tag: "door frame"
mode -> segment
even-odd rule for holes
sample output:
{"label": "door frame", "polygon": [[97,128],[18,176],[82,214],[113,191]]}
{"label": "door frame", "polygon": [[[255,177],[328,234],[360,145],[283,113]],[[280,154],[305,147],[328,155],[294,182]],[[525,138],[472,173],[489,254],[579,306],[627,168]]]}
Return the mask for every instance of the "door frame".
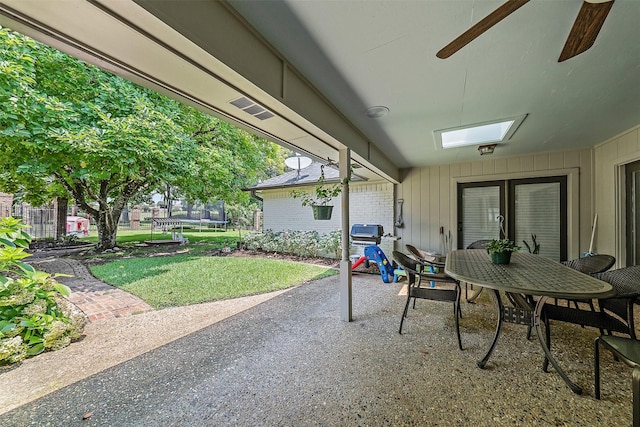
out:
{"label": "door frame", "polygon": [[[463,233],[460,233],[462,227],[463,207],[460,202],[462,199],[462,191],[466,188],[493,187],[499,187],[500,195],[500,204],[499,209],[500,213],[504,218],[508,218],[507,212],[506,189],[506,185],[505,180],[494,180],[490,181],[479,181],[460,183],[456,187],[456,207],[457,211],[456,230],[457,248],[464,248],[464,240]],[[459,194],[457,190],[461,190]],[[501,235],[501,238],[506,237]]]}
{"label": "door frame", "polygon": [[[566,212],[566,215],[560,217],[560,233],[566,235],[566,239],[560,239],[560,256],[561,260],[569,259],[567,249],[569,238],[567,226],[568,218],[568,180],[566,175],[557,175],[557,176],[517,179],[510,179],[508,185],[509,205],[512,210],[515,202],[515,186],[520,185],[543,183],[560,183],[560,212]],[[508,234],[515,237],[515,221],[508,221]]]}
{"label": "door frame", "polygon": [[[621,199],[621,208],[620,213],[624,220],[620,222],[622,224],[620,232],[621,239],[621,246],[623,249],[621,252],[621,262],[623,266],[628,266],[631,246],[628,227],[631,220],[628,209],[628,203],[630,192],[629,184],[630,184],[629,168],[632,167],[634,172],[640,172],[640,160],[630,162],[626,163],[620,167],[620,175],[621,190],[619,195]],[[635,234],[640,234],[637,229]]]}
{"label": "door frame", "polygon": [[[484,181],[492,181],[560,176],[567,176],[567,259],[579,258],[580,252],[580,168],[576,167],[574,168],[552,169],[546,170],[532,171],[498,174],[494,174],[467,176],[455,176],[450,179],[451,208],[449,212],[450,216],[450,224],[457,224],[458,204],[457,189],[458,183],[464,183]],[[458,243],[457,227],[452,230],[455,234],[452,239]],[[583,243],[588,247],[588,241]]]}

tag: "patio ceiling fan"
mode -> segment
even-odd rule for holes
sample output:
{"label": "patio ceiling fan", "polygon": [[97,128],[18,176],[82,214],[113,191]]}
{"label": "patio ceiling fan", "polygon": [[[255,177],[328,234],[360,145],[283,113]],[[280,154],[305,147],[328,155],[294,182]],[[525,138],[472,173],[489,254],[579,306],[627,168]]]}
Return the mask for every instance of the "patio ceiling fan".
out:
{"label": "patio ceiling fan", "polygon": [[[561,62],[580,54],[587,50],[593,45],[600,30],[615,0],[583,0],[583,3],[567,39],[558,61]],[[508,0],[495,10],[443,48],[435,55],[439,58],[444,59],[449,57],[485,32],[528,2],[530,0]]]}

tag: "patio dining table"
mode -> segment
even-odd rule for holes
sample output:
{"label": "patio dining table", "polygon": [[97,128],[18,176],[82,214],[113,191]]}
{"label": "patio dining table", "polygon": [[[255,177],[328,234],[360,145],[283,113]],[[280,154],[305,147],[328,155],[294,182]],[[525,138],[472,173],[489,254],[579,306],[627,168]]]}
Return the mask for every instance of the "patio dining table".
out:
{"label": "patio dining table", "polygon": [[[551,353],[544,336],[541,326],[541,317],[547,298],[576,299],[588,299],[607,298],[615,295],[615,290],[607,283],[572,269],[545,257],[526,253],[512,253],[511,263],[507,265],[494,265],[485,249],[454,250],[448,254],[445,266],[445,273],[460,281],[490,289],[498,312],[498,321],[493,341],[484,358],[477,362],[479,368],[484,368],[497,344],[501,331],[503,322],[525,324],[535,329],[541,346],[548,360],[570,388],[577,394],[582,394],[582,389],[571,380],[557,362]],[[505,292],[512,305],[505,306],[500,295],[500,291]],[[529,296],[539,296],[534,306]]]}

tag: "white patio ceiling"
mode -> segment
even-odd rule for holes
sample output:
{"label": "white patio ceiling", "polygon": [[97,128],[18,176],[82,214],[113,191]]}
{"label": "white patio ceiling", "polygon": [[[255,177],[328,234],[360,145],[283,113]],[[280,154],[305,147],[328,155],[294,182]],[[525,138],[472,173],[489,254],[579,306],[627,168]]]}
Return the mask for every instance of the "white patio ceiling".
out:
{"label": "white patio ceiling", "polygon": [[[503,2],[499,0],[417,1],[307,1],[115,0],[4,0],[0,2],[0,23],[206,110],[284,144],[326,159],[338,159],[337,148],[351,147],[354,159],[372,172],[394,181],[402,179],[399,169],[479,159],[476,146],[445,150],[435,147],[434,130],[525,114],[529,115],[509,143],[497,147],[494,157],[590,147],[640,123],[640,1],[616,0],[592,49],[559,64],[558,57],[582,2],[578,0],[532,0],[448,59],[437,59],[436,52]],[[276,114],[274,119],[260,120],[228,103],[245,95]],[[363,112],[368,106],[388,106],[389,114],[376,120],[366,117]]]}

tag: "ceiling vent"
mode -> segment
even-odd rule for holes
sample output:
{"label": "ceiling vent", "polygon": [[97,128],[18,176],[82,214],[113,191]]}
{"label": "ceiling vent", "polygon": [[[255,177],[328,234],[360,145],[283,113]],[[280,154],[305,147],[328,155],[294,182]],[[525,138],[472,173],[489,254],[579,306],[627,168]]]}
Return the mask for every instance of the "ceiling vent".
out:
{"label": "ceiling vent", "polygon": [[253,116],[261,120],[265,120],[275,116],[274,114],[266,109],[266,108],[247,98],[243,96],[234,100],[230,101],[231,104]]}

